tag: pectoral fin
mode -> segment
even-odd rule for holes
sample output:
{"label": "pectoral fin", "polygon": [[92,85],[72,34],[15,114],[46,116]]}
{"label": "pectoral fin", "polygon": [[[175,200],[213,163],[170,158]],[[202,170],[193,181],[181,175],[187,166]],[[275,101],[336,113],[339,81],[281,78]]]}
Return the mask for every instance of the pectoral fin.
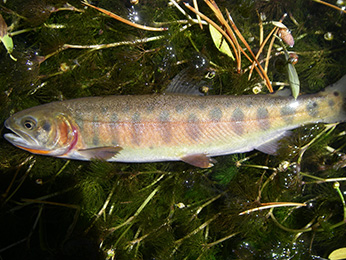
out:
{"label": "pectoral fin", "polygon": [[217,160],[212,159],[205,154],[194,154],[192,155],[188,155],[181,158],[181,160],[187,163],[197,167],[204,168],[209,168],[213,166],[216,161]]}
{"label": "pectoral fin", "polygon": [[97,147],[95,148],[81,149],[77,151],[84,157],[89,160],[93,159],[108,160],[112,158],[123,149],[119,146],[109,146],[107,147]]}

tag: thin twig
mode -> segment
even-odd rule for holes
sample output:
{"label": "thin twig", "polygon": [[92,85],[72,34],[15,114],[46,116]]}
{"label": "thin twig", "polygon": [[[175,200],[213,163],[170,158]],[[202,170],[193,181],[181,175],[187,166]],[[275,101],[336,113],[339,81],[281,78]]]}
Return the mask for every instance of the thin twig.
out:
{"label": "thin twig", "polygon": [[334,5],[324,1],[320,0],[312,0],[316,2],[327,6],[342,12],[346,13],[346,10],[345,10]]}
{"label": "thin twig", "polygon": [[187,8],[193,12],[199,15],[206,21],[218,30],[226,39],[231,45],[235,53],[236,59],[237,61],[239,58],[239,57],[237,49],[234,44],[229,35],[219,26],[209,18],[195,9],[187,3],[184,3]]}
{"label": "thin twig", "polygon": [[134,23],[115,14],[109,11],[102,8],[96,7],[90,4],[85,1],[83,1],[82,4],[86,5],[99,11],[121,22],[136,28],[149,31],[165,31],[169,29],[167,28],[161,28],[151,27]]}

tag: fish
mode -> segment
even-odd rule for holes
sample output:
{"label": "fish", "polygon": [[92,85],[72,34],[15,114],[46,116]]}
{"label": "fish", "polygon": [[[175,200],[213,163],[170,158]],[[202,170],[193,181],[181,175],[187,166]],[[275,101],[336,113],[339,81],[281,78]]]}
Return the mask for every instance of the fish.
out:
{"label": "fish", "polygon": [[4,125],[11,132],[5,134],[4,138],[17,147],[32,153],[69,159],[86,161],[97,159],[113,162],[139,163],[144,162],[183,161],[196,167],[209,168],[215,163],[212,157],[251,151],[255,149],[268,154],[276,154],[279,140],[288,135],[291,130],[304,125],[314,123],[333,123],[346,121],[346,75],[337,82],[314,94],[301,95],[296,99],[290,96],[274,95],[241,95],[237,96],[221,95],[198,96],[175,93],[146,95],[127,95],[96,97],[90,97],[54,102],[34,107],[15,113],[6,120]]}

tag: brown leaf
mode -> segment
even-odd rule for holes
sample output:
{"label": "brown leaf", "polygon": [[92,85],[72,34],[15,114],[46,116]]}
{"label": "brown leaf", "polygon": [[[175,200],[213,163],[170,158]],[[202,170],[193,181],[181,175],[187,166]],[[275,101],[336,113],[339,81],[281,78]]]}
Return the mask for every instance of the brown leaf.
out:
{"label": "brown leaf", "polygon": [[0,38],[3,38],[7,33],[7,25],[1,14],[0,15]]}

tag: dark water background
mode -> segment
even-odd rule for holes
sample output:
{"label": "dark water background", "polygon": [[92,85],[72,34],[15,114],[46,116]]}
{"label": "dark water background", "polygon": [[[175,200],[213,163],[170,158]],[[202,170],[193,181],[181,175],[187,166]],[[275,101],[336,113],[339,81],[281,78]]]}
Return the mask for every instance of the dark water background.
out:
{"label": "dark water background", "polygon": [[[325,133],[306,151],[300,163],[297,155],[302,147],[323,131],[324,125],[306,126],[296,130],[290,139],[284,142],[278,156],[270,156],[254,152],[217,158],[218,162],[212,169],[202,170],[180,162],[134,164],[72,161],[32,155],[13,146],[0,137],[0,259],[324,259],[335,249],[346,246],[344,221],[345,208],[333,182],[318,181],[308,176],[339,179],[345,177],[344,162],[345,125],[340,123],[332,133]],[[53,101],[87,96],[162,93],[165,87],[178,72],[190,66],[195,69],[201,61],[199,55],[209,60],[216,75],[213,80],[211,94],[249,94],[254,86],[262,81],[256,74],[248,81],[248,72],[237,74],[233,61],[215,48],[207,27],[202,30],[196,24],[182,31],[184,24],[174,22],[186,18],[167,1],[140,1],[135,6],[126,0],[94,1],[90,4],[104,8],[130,20],[139,17],[138,23],[158,27],[157,21],[170,29],[164,32],[145,31],[123,24],[73,0],[67,6],[65,1],[8,0],[0,5],[0,11],[13,37],[15,62],[7,53],[4,47],[0,45],[0,125],[13,113],[29,107]],[[279,20],[285,12],[289,16],[283,21],[295,37],[295,46],[288,51],[296,51],[300,61],[295,65],[301,82],[302,92],[316,92],[340,78],[346,71],[345,43],[346,35],[346,16],[340,12],[312,1],[275,0],[263,1],[220,1],[216,2],[225,15],[225,7],[229,10],[239,30],[255,52],[259,49],[259,20],[257,12],[265,14],[267,22]],[[286,61],[274,48],[268,71],[269,78],[274,81],[287,82]],[[268,209],[238,216],[240,212],[271,202],[304,202],[308,206],[299,208],[283,207],[274,209],[271,216]],[[98,49],[63,49],[64,44],[87,46],[123,42],[128,42],[118,47]],[[198,1],[201,11],[216,21],[211,11],[203,1]],[[131,44],[127,43],[140,39],[151,39],[156,36],[163,37],[146,43]],[[243,57],[241,69],[245,70],[251,64]],[[249,156],[242,164],[248,167],[236,167],[236,162]],[[273,26],[263,25],[266,36]],[[344,195],[345,185],[340,180],[340,193]],[[336,153],[327,152],[327,146],[338,149]]]}

